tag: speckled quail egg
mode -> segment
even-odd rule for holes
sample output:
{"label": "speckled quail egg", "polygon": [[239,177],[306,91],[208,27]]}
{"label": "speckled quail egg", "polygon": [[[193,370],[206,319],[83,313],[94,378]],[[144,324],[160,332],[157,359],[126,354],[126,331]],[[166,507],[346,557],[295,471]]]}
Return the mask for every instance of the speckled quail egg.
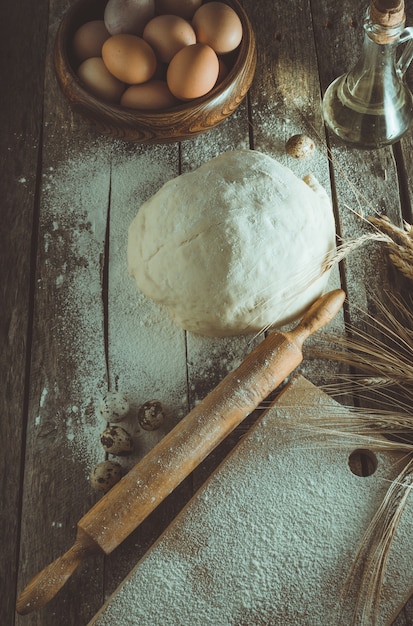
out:
{"label": "speckled quail egg", "polygon": [[295,158],[303,158],[309,156],[314,152],[315,148],[315,144],[313,140],[309,137],[303,134],[297,134],[290,137],[286,143],[286,150],[289,155]]}
{"label": "speckled quail egg", "polygon": [[117,482],[119,482],[122,476],[122,470],[120,464],[112,461],[105,461],[98,464],[92,471],[90,477],[90,485],[97,491],[105,493],[111,489]]}
{"label": "speckled quail egg", "polygon": [[132,439],[128,432],[123,428],[117,425],[109,425],[103,432],[100,437],[101,443],[105,451],[111,454],[120,456],[130,454],[133,449],[133,444]]}
{"label": "speckled quail egg", "polygon": [[121,421],[125,417],[129,410],[129,403],[123,394],[117,391],[110,391],[103,396],[99,407],[99,411],[102,417],[108,422],[113,422],[115,423]]}
{"label": "speckled quail egg", "polygon": [[138,413],[138,420],[141,427],[145,430],[150,431],[157,430],[162,424],[165,418],[164,411],[162,404],[156,400],[151,400],[146,402],[139,408]]}

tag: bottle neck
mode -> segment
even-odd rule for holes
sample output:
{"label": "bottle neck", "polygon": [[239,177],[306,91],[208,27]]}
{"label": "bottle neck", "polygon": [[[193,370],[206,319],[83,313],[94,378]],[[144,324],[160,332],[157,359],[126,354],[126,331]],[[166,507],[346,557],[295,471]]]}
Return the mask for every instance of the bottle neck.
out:
{"label": "bottle neck", "polygon": [[364,25],[365,33],[362,52],[356,64],[348,74],[343,89],[343,97],[352,102],[352,106],[362,109],[368,108],[370,112],[382,114],[385,109],[400,99],[400,94],[403,89],[396,67],[396,50],[398,46],[401,33],[404,27],[404,22],[390,28],[373,23],[368,12]]}
{"label": "bottle neck", "polygon": [[374,11],[372,11],[372,7],[367,9],[364,23],[365,37],[369,39],[378,45],[382,45],[397,44],[405,26],[405,16],[403,12],[402,19],[396,23],[390,26],[386,26],[375,21],[374,18]]}
{"label": "bottle neck", "polygon": [[357,63],[349,73],[352,77],[350,81],[353,85],[361,79],[365,83],[366,81],[379,83],[385,76],[394,75],[394,79],[397,80],[396,63],[396,50],[400,40],[400,36],[404,28],[404,21],[390,28],[372,22],[368,9],[364,23],[365,35],[363,41],[362,52],[358,59]]}
{"label": "bottle neck", "polygon": [[362,46],[362,52],[355,67],[361,66],[365,69],[368,67],[375,67],[377,72],[386,71],[390,67],[394,70],[396,57],[396,50],[398,46],[401,32],[403,31],[403,28],[397,29],[396,33],[394,28],[392,33],[387,32],[383,33],[383,28],[374,24],[366,23],[364,27],[365,29],[365,34]]}
{"label": "bottle neck", "polygon": [[386,28],[391,28],[396,26],[405,21],[405,0],[371,0],[368,12],[373,23]]}

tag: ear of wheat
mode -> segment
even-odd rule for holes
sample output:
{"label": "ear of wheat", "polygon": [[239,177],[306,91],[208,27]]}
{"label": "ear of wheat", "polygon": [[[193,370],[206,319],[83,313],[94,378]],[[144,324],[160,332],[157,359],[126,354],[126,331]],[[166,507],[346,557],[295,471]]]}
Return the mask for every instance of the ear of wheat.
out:
{"label": "ear of wheat", "polygon": [[346,257],[353,251],[369,242],[375,242],[384,244],[388,251],[390,261],[402,274],[406,279],[413,280],[413,227],[405,221],[402,229],[391,222],[387,216],[381,216],[379,217],[368,217],[366,221],[374,226],[374,232],[367,233],[353,239],[345,240],[334,250],[327,256],[324,262],[323,270],[328,271]]}
{"label": "ear of wheat", "polygon": [[394,535],[413,487],[413,309],[411,303],[406,303],[392,295],[391,300],[398,313],[393,313],[384,302],[376,302],[381,319],[366,314],[365,325],[367,330],[362,331],[347,326],[347,337],[325,337],[307,356],[339,361],[348,367],[348,373],[326,385],[324,390],[337,397],[350,392],[361,405],[368,406],[370,401],[380,401],[367,409],[361,407],[340,409],[328,415],[310,417],[306,428],[323,429],[337,442],[348,440],[349,434],[359,444],[367,448],[403,450],[409,459],[404,468],[391,484],[364,537],[356,556],[345,590],[356,589],[358,600],[354,608],[353,623],[359,626],[374,626],[377,622],[384,577]]}
{"label": "ear of wheat", "polygon": [[362,626],[374,626],[377,622],[380,608],[381,594],[387,564],[396,530],[413,487],[413,459],[411,459],[405,467],[391,484],[383,501],[376,512],[366,532],[362,543],[359,548],[353,567],[349,574],[344,593],[357,581],[358,592],[353,614],[353,623]]}
{"label": "ear of wheat", "polygon": [[[393,537],[408,498],[411,494],[413,481],[413,331],[413,316],[412,307],[399,306],[405,323],[397,321],[388,308],[384,312],[392,342],[391,349],[374,338],[377,334],[364,334],[354,329],[348,329],[350,338],[340,339],[336,349],[328,347],[315,352],[313,356],[345,362],[352,373],[325,387],[326,391],[336,396],[345,396],[350,392],[365,403],[372,399],[371,391],[386,405],[386,409],[378,408],[376,402],[372,409],[350,408],[350,420],[348,406],[341,416],[339,411],[322,418],[315,418],[308,428],[321,428],[340,440],[348,438],[348,434],[366,444],[389,449],[403,449],[412,456],[405,468],[391,485],[368,530],[357,554],[348,582],[358,585],[354,580],[356,571],[361,573],[361,582],[352,622],[361,626],[375,626],[377,618],[384,575]],[[334,162],[335,168],[343,175],[352,191],[376,213],[376,217],[360,218],[373,226],[374,231],[348,241],[344,241],[325,259],[324,270],[328,271],[355,250],[369,242],[375,242],[384,245],[387,249],[391,263],[409,280],[413,280],[413,226],[404,221],[403,229],[395,225],[385,216],[379,216],[373,207],[355,186],[338,162]],[[315,134],[324,148],[324,142],[310,123],[310,133]],[[382,436],[398,435],[396,439],[383,440]],[[380,326],[380,330],[386,332],[386,324]]]}
{"label": "ear of wheat", "polygon": [[406,278],[413,280],[413,229],[411,225],[404,221],[404,229],[395,226],[386,215],[379,217],[371,217],[367,219],[381,231],[388,235],[391,240],[386,243],[389,253],[389,257],[392,262]]}

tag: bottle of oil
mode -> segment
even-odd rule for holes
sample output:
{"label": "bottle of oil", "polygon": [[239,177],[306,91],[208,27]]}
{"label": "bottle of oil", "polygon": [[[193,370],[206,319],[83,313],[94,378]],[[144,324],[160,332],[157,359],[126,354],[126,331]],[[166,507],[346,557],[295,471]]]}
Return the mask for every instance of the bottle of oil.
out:
{"label": "bottle of oil", "polygon": [[[336,79],[327,89],[323,101],[323,114],[328,127],[345,142],[360,148],[373,149],[394,143],[409,129],[413,114],[413,97],[404,80],[405,73],[413,57],[413,27],[405,28],[404,0],[373,0],[367,10],[364,25],[364,38],[361,56],[353,69],[348,73]],[[397,60],[398,45],[405,43],[405,47]]]}

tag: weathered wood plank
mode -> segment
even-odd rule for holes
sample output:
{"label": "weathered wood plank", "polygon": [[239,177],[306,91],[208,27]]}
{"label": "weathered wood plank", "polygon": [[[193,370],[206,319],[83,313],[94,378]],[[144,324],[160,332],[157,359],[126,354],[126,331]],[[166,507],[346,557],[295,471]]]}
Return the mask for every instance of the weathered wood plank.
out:
{"label": "weathered wood plank", "polygon": [[[92,212],[106,209],[107,189],[102,188],[103,197],[97,199],[97,205],[88,204],[87,215],[83,211],[84,198],[73,187],[71,197],[72,207],[65,204],[54,204],[62,199],[43,194],[40,226],[36,300],[31,367],[31,381],[22,519],[22,536],[20,588],[39,570],[70,547],[74,537],[76,522],[96,499],[88,483],[88,476],[93,465],[104,457],[99,441],[99,429],[95,400],[105,382],[106,372],[102,328],[100,282],[100,257],[103,251],[104,233],[95,230],[89,220]],[[85,568],[84,577],[75,575],[65,589],[45,608],[23,619],[25,624],[52,624],[64,606],[65,623],[70,624],[77,618],[86,619],[89,611],[93,609],[88,600],[100,594],[99,569],[97,559],[93,566]],[[87,597],[88,603],[82,604],[82,597]],[[52,162],[45,157],[44,164]]]}
{"label": "weathered wood plank", "polygon": [[36,215],[38,183],[37,174],[42,126],[43,81],[47,31],[47,2],[34,3],[24,1],[10,5],[4,4],[0,8],[0,78],[2,86],[0,101],[2,120],[0,127],[0,195],[1,199],[0,254],[0,339],[1,343],[0,376],[2,383],[0,398],[0,438],[4,445],[0,463],[1,487],[1,510],[0,521],[1,551],[0,585],[2,600],[0,604],[0,624],[12,624],[14,619],[19,541],[22,455],[25,436],[25,414],[27,399],[27,352],[30,346],[30,301],[32,285],[32,232],[36,227]]}
{"label": "weathered wood plank", "polygon": [[[184,332],[173,324],[166,312],[139,292],[135,283],[128,273],[126,256],[128,228],[142,203],[157,191],[168,180],[179,174],[179,148],[177,144],[145,147],[122,144],[112,160],[110,212],[108,321],[109,338],[108,349],[109,378],[110,385],[125,394],[131,406],[130,414],[123,425],[134,437],[134,453],[120,461],[125,467],[125,471],[146,454],[179,420],[188,411],[187,396],[186,349]],[[105,595],[110,594],[131,568],[183,506],[193,493],[189,480],[158,508],[106,561]],[[137,418],[138,409],[144,402],[154,399],[161,401],[167,413],[165,423],[159,430],[149,432],[140,428]]]}
{"label": "weathered wood plank", "polygon": [[[19,586],[19,592],[32,576],[69,548],[74,539],[76,522],[97,499],[88,482],[88,475],[94,463],[104,458],[99,439],[100,427],[96,413],[96,401],[106,384],[106,368],[103,330],[101,268],[104,250],[110,178],[110,169],[106,149],[109,143],[96,136],[83,121],[72,115],[58,88],[53,69],[51,52],[56,29],[67,3],[58,0],[51,4],[44,100],[44,132],[42,150],[42,188],[40,206],[34,319],[30,371],[30,384],[22,516]],[[56,619],[62,624],[84,623],[102,601],[103,559],[95,558],[77,571],[62,592],[44,608],[27,616],[15,618],[17,624],[56,624]]]}
{"label": "weathered wood plank", "polygon": [[[399,223],[401,210],[398,192],[398,178],[391,147],[367,152],[344,146],[329,133],[334,177],[334,192],[339,220],[339,235],[345,240],[357,237],[373,229],[362,219],[375,213],[386,214],[394,223]],[[324,91],[335,77],[351,69],[360,51],[364,34],[362,26],[362,22],[366,6],[343,3],[338,7],[335,3],[328,1],[320,1],[313,7],[313,23],[319,63],[321,84]],[[345,285],[350,303],[349,310],[353,324],[361,323],[359,309],[375,312],[374,298],[390,287],[393,281],[393,276],[386,262],[382,246],[375,244],[369,244],[349,255],[344,265]]]}

